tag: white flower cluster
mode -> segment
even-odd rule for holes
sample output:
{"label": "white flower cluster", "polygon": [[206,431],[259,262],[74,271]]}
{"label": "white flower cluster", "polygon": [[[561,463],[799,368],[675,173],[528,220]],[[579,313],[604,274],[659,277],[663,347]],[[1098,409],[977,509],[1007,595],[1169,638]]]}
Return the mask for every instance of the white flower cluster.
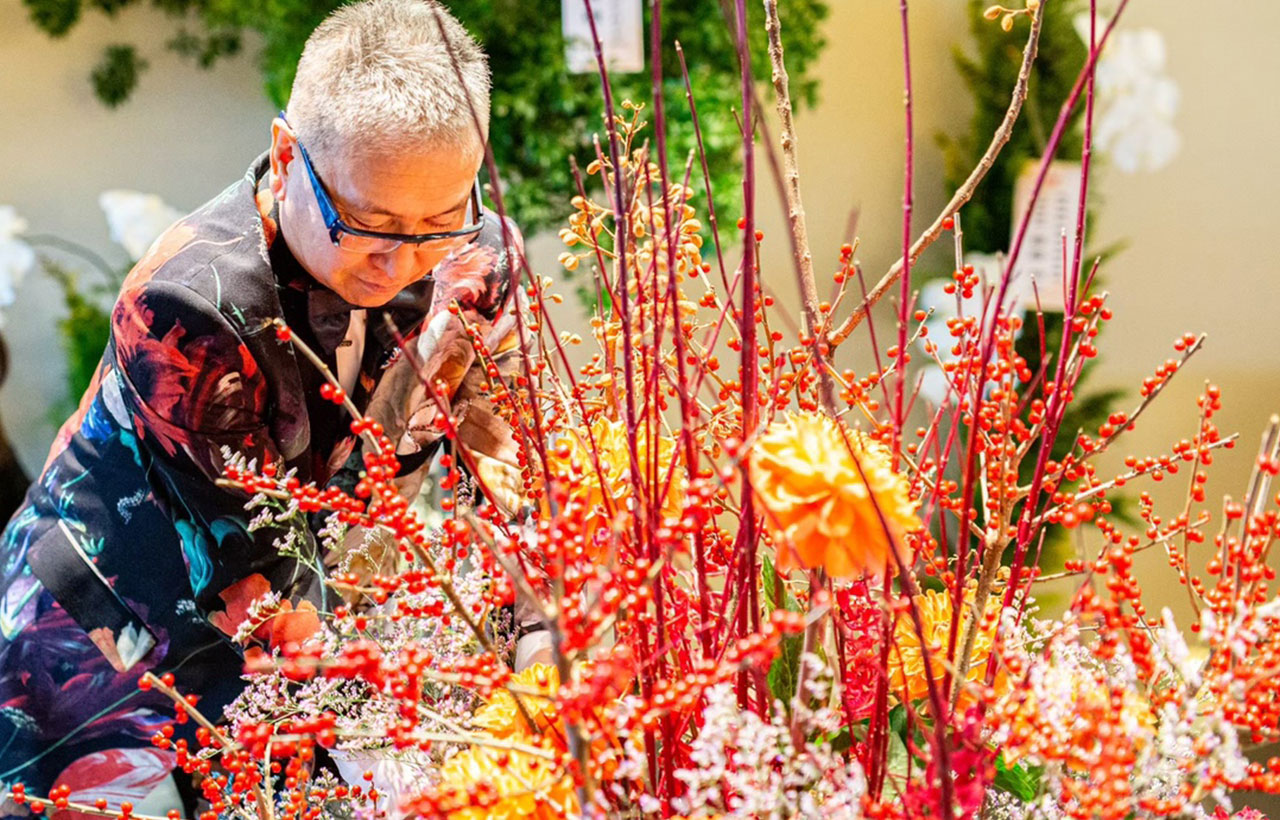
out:
{"label": "white flower cluster", "polygon": [[171,225],[182,217],[183,213],[165,203],[158,195],[129,190],[115,189],[100,193],[99,204],[105,215],[112,240],[120,244],[133,262],[141,259],[155,240]]}
{"label": "white flower cluster", "polygon": [[[26,220],[19,216],[12,206],[0,205],[0,308],[12,305],[16,298],[16,290],[24,278],[34,267],[37,261],[37,256],[31,246],[19,236],[26,231],[28,226]],[[0,327],[3,323],[3,314],[0,312]]]}
{"label": "white flower cluster", "polygon": [[[709,689],[700,732],[689,746],[694,767],[676,771],[674,776],[687,786],[687,794],[672,801],[675,809],[691,817],[712,814],[733,818],[860,818],[861,800],[867,788],[861,766],[844,758],[824,743],[806,742],[798,749],[780,704],[767,722],[751,710],[740,709],[732,685],[721,684]],[[800,716],[806,735],[819,736],[839,725],[839,719],[827,708]],[[811,664],[821,664],[816,658],[809,658]],[[809,684],[821,688],[821,681]]]}
{"label": "white flower cluster", "polygon": [[253,635],[253,633],[265,623],[270,616],[274,615],[280,604],[281,594],[276,591],[272,591],[252,601],[247,609],[245,618],[238,626],[233,639],[236,643],[243,644],[247,643]]}
{"label": "white flower cluster", "polygon": [[[1225,773],[1230,780],[1244,777],[1247,761],[1240,747],[1236,728],[1197,697],[1202,684],[1202,665],[1166,609],[1162,624],[1148,633],[1152,636],[1153,687],[1180,687],[1183,696],[1154,710],[1133,659],[1121,649],[1112,660],[1101,662],[1078,624],[1069,616],[1060,623],[1037,622],[1032,631],[1049,637],[1028,641],[1042,644],[1040,650],[1025,653],[1022,658],[1028,665],[1026,683],[1013,688],[1005,697],[1027,698],[1047,731],[1037,730],[1037,737],[1047,744],[1062,746],[1074,736],[1088,736],[1090,727],[1079,722],[1090,720],[1083,703],[1099,675],[1132,696],[1121,709],[1118,724],[1135,755],[1129,782],[1133,802],[1146,798],[1185,802],[1183,817],[1210,817],[1200,803],[1210,796],[1229,810],[1227,795],[1218,791],[1197,795],[1195,800],[1184,801],[1179,791],[1184,785],[1205,782],[1212,773]],[[1043,773],[1038,797],[1029,803],[993,792],[987,814],[996,818],[1026,817],[1053,820],[1068,817],[1067,808],[1058,802],[1062,781],[1079,778],[1092,765],[1095,749],[1073,745],[1074,761],[1070,766],[1054,762]],[[1015,726],[1002,724],[989,739],[998,747],[1006,744]],[[1030,765],[1046,763],[1033,752],[1025,758]]]}
{"label": "white flower cluster", "polygon": [[[406,754],[386,747],[387,733],[401,720],[399,699],[359,681],[318,677],[300,684],[288,684],[278,670],[245,676],[249,685],[226,713],[234,728],[247,723],[274,722],[293,714],[335,713],[340,741],[337,749],[363,772],[374,759],[387,762],[389,774],[399,771]],[[362,610],[369,621],[363,635],[375,641],[387,663],[394,663],[398,652],[412,648],[430,653],[435,667],[447,668],[479,652],[477,639],[460,618],[405,617],[394,620],[390,617],[401,603],[413,608],[443,603],[446,614],[452,611],[438,587],[422,592],[397,591],[381,606],[358,605],[352,609]],[[425,680],[421,714],[423,731],[454,731],[475,710],[476,698],[468,689]],[[491,580],[469,561],[460,561],[450,580],[464,607],[479,606]],[[322,642],[321,657],[336,658],[352,636],[337,633],[343,624],[322,618],[318,639]],[[491,639],[499,653],[512,651],[510,618],[504,613],[489,613],[485,625],[492,630]],[[342,545],[346,528],[332,516],[317,536],[331,550]],[[250,618],[240,631],[252,631],[253,615],[279,599],[274,593],[250,606]],[[428,549],[434,562],[443,567],[448,556],[444,547],[433,540]],[[282,502],[264,496],[258,503],[274,517]],[[226,452],[223,457],[243,469],[252,469],[252,463]],[[424,768],[422,759],[410,761],[416,770]],[[351,538],[370,534],[352,529]],[[435,761],[448,750],[443,744]],[[416,789],[430,784],[417,781]]]}
{"label": "white flower cluster", "polygon": [[[1181,138],[1173,123],[1179,104],[1179,90],[1177,84],[1165,74],[1166,50],[1163,37],[1153,29],[1113,32],[1096,64],[1096,110],[1094,124],[1094,147],[1107,155],[1117,168],[1128,173],[1159,170],[1169,164],[1180,149]],[[1090,37],[1090,22],[1088,13],[1075,17],[1075,27],[1088,47]]]}

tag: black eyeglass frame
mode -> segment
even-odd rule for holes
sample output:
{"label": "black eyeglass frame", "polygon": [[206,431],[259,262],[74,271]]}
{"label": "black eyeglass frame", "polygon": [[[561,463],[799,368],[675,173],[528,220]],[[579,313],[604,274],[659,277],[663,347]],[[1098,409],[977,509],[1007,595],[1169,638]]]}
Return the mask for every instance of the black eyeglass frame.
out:
{"label": "black eyeglass frame", "polygon": [[[354,227],[343,221],[331,197],[315,171],[307,151],[295,133],[294,140],[297,145],[312,188],[331,240],[335,246],[341,247],[341,237],[344,233],[356,236],[391,241],[399,244],[383,251],[366,251],[371,252],[388,252],[401,244],[423,244],[429,242],[469,236],[474,239],[485,227],[485,218],[481,195],[481,188],[478,174],[473,184],[470,205],[471,213],[477,220],[453,231],[418,234],[407,234],[373,231]],[[282,111],[279,117],[288,125]]]}

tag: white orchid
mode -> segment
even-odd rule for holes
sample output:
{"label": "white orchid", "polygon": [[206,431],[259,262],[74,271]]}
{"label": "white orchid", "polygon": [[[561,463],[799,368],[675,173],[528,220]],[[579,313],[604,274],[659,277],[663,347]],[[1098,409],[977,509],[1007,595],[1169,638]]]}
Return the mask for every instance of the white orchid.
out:
{"label": "white orchid", "polygon": [[[1096,110],[1094,126],[1094,144],[1097,149],[1107,154],[1116,167],[1128,173],[1159,170],[1171,161],[1180,148],[1181,138],[1173,123],[1179,104],[1179,90],[1177,84],[1165,74],[1166,52],[1163,36],[1153,28],[1130,31],[1116,31],[1110,37],[1096,65]],[[1085,43],[1089,44],[1090,26],[1088,13],[1075,17],[1075,27]]]}
{"label": "white orchid", "polygon": [[156,238],[184,214],[166,203],[157,195],[128,190],[115,189],[102,192],[99,198],[99,204],[105,214],[112,239],[124,247],[131,260],[140,260]]}
{"label": "white orchid", "polygon": [[0,205],[0,307],[5,307],[13,304],[16,298],[16,290],[24,278],[34,267],[37,261],[37,256],[31,246],[19,236],[28,228],[26,220],[20,217],[12,206]]}

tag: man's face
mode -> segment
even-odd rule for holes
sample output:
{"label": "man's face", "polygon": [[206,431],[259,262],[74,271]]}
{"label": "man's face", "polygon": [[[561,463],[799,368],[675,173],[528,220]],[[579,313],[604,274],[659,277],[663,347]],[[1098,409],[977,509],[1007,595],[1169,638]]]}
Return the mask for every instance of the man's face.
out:
{"label": "man's face", "polygon": [[[315,172],[344,222],[355,228],[386,233],[415,234],[444,232],[461,228],[467,220],[472,188],[483,154],[478,138],[469,149],[427,148],[414,152],[380,151],[374,146],[321,157],[308,150]],[[295,136],[281,119],[273,123],[271,158],[271,191],[279,203],[281,227],[291,252],[312,276],[353,305],[373,308],[389,302],[396,293],[429,273],[448,253],[468,241],[469,237],[431,241],[420,245],[405,243],[387,253],[358,253],[333,245],[307,174]]]}

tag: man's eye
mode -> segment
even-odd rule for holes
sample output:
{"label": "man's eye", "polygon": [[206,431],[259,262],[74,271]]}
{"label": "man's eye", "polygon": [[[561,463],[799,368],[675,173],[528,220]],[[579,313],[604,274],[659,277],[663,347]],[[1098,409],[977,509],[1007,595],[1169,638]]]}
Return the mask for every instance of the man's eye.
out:
{"label": "man's eye", "polygon": [[428,224],[428,232],[445,232],[453,230],[459,227],[462,223],[465,215],[465,211],[461,211],[441,220],[434,220]]}

